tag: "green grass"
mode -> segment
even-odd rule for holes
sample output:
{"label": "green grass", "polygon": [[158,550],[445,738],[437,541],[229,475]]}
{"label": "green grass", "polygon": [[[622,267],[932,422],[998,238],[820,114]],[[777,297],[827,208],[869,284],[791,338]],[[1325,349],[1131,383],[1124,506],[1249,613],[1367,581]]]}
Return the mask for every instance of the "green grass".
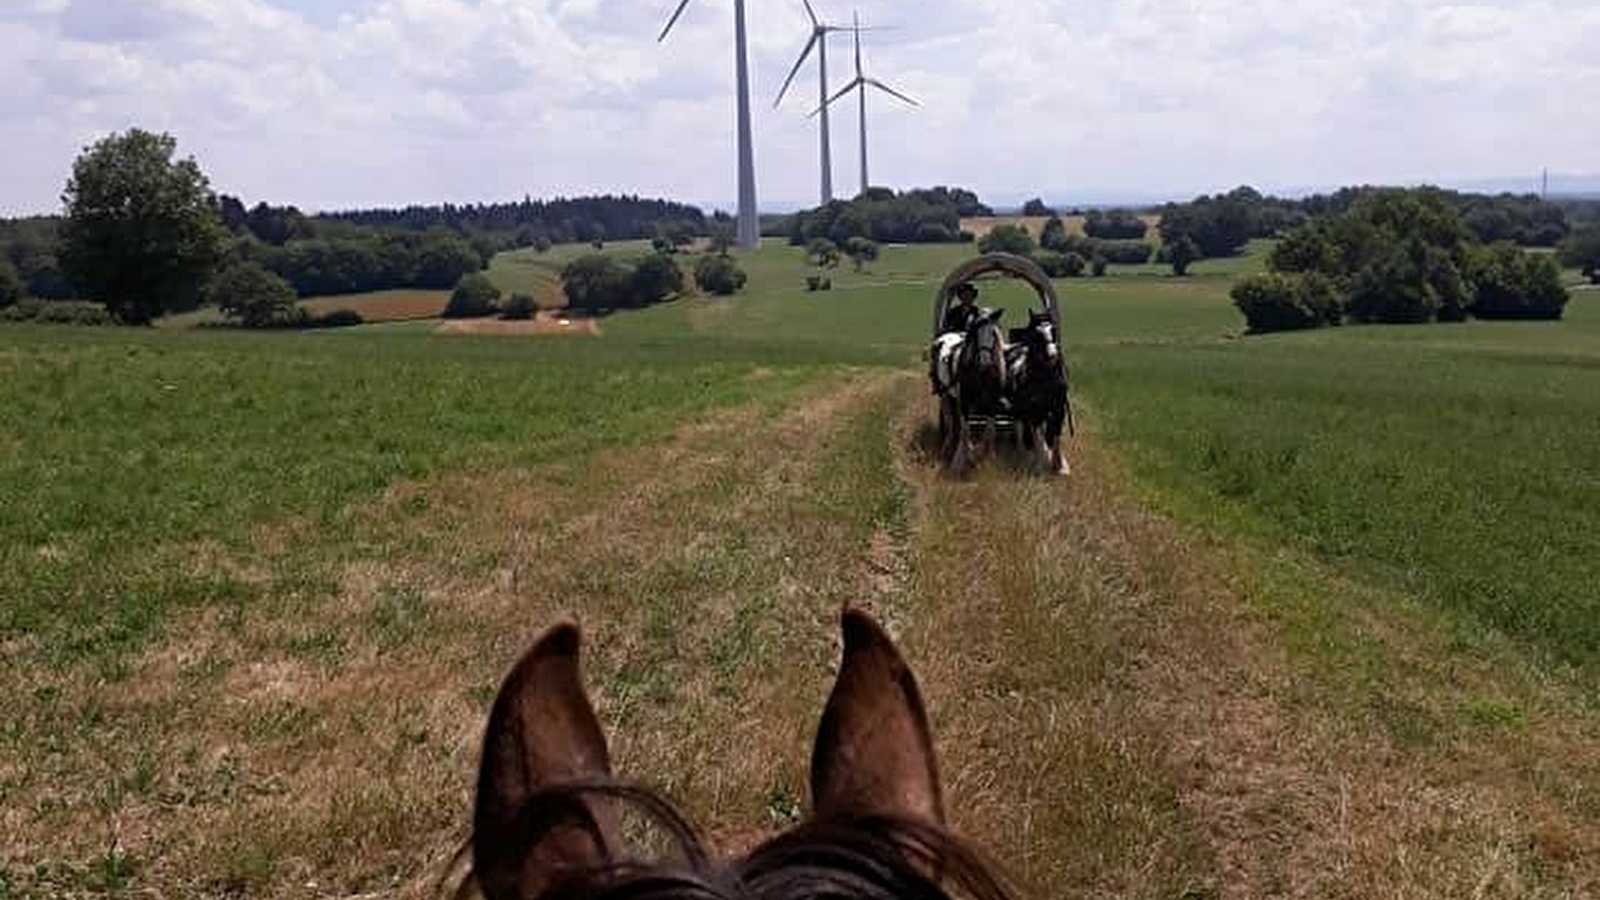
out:
{"label": "green grass", "polygon": [[1600,304],[1579,302],[1564,325],[1498,324],[1412,328],[1350,328],[1313,334],[1207,343],[1127,346],[1086,353],[1080,364],[1084,386],[1114,441],[1132,450],[1141,471],[1169,489],[1192,513],[1222,527],[1289,540],[1381,584],[1394,586],[1574,663],[1600,663],[1600,596],[1593,591],[1600,539]]}
{"label": "green grass", "polygon": [[[707,410],[793,390],[821,370],[810,359],[772,344],[731,346],[722,341],[505,341],[435,338],[396,330],[329,335],[18,328],[0,330],[0,534],[0,633],[43,635],[52,657],[94,655],[137,645],[159,629],[168,609],[190,603],[220,602],[249,592],[241,583],[164,568],[130,577],[129,563],[160,548],[248,539],[255,525],[303,519],[337,531],[346,505],[396,482],[444,470],[579,459],[603,446],[641,442]],[[750,378],[756,367],[778,367],[779,378]]]}

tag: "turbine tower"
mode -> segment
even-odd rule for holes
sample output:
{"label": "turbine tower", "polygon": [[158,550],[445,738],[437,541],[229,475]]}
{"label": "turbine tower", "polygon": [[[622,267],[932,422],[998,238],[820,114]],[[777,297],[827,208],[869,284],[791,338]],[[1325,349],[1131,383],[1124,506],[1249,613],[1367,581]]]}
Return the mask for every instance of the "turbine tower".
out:
{"label": "turbine tower", "polygon": [[[833,190],[830,111],[827,107],[829,86],[828,71],[828,37],[831,33],[852,30],[850,26],[831,25],[821,21],[809,0],[802,0],[812,24],[811,36],[780,90],[774,103],[774,109],[780,105],[799,72],[813,51],[817,51],[819,78],[820,132],[821,183],[820,190],[821,204],[826,205],[834,199]],[[861,31],[879,30],[862,26]]]}
{"label": "turbine tower", "polygon": [[853,91],[859,91],[861,187],[861,193],[865,193],[870,186],[868,163],[867,110],[867,87],[876,88],[911,106],[920,106],[917,101],[874,78],[869,78],[864,74],[861,43],[862,27],[857,13],[852,29],[855,42],[855,79],[831,97],[824,101],[822,105],[812,116],[824,114],[830,106]]}
{"label": "turbine tower", "polygon": [[[737,98],[738,172],[739,204],[737,222],[737,240],[740,246],[751,249],[759,247],[760,231],[756,188],[747,55],[747,36],[744,0],[734,0]],[[665,41],[691,0],[682,0],[660,34],[658,42]]]}

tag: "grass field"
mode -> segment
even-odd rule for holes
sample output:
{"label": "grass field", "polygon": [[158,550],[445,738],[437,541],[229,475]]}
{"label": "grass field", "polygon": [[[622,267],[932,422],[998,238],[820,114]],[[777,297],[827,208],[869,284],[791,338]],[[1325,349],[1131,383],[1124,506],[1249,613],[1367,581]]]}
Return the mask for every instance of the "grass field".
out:
{"label": "grass field", "polygon": [[[1142,268],[1061,284],[1082,427],[1070,482],[1029,479],[1000,462],[965,484],[940,478],[925,450],[930,408],[919,370],[932,290],[967,247],[890,248],[868,272],[836,271],[834,292],[805,293],[802,253],[774,245],[746,258],[751,290],[734,300],[686,300],[607,320],[599,340],[438,337],[424,321],[314,334],[0,328],[0,896],[431,896],[464,837],[483,713],[496,682],[527,641],[561,612],[579,614],[590,631],[588,673],[621,770],[664,788],[732,847],[793,821],[806,795],[804,752],[826,689],[837,606],[865,602],[892,625],[928,693],[953,819],[1045,897],[1590,897],[1600,890],[1600,562],[1600,294],[1579,292],[1565,324],[1369,328],[1245,340],[1226,294],[1234,278],[1261,265],[1263,245],[1178,280]],[[491,273],[504,290],[541,291],[580,247],[499,257]],[[984,302],[1021,312],[1030,295],[1003,283],[984,284]]]}

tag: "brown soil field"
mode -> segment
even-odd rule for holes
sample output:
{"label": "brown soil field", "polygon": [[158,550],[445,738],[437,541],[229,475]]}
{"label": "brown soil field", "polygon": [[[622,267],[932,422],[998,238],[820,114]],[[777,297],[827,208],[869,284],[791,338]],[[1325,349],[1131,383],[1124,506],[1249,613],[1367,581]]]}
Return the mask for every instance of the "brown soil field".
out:
{"label": "brown soil field", "polygon": [[302,301],[301,306],[309,311],[324,315],[335,310],[346,309],[357,311],[367,323],[394,322],[438,318],[442,313],[450,295],[447,291],[395,290],[355,295],[312,298]]}

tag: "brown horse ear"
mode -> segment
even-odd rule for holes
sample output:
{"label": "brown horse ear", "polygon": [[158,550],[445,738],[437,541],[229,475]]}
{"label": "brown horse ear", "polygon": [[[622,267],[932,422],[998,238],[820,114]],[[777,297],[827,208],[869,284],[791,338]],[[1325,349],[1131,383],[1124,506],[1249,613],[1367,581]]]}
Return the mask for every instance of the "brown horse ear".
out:
{"label": "brown horse ear", "polygon": [[610,777],[609,755],[603,733],[582,684],[579,664],[580,630],[568,622],[548,631],[515,667],[500,690],[489,719],[478,780],[472,849],[475,875],[487,900],[531,900],[564,876],[606,865],[617,847],[614,814],[608,801],[590,796],[539,798],[538,793],[567,784]]}
{"label": "brown horse ear", "polygon": [[857,816],[883,816],[943,824],[942,800],[934,751],[926,713],[915,678],[884,630],[866,613],[847,607],[842,616],[844,653],[839,675],[820,721],[811,767],[813,814],[820,819]]}

